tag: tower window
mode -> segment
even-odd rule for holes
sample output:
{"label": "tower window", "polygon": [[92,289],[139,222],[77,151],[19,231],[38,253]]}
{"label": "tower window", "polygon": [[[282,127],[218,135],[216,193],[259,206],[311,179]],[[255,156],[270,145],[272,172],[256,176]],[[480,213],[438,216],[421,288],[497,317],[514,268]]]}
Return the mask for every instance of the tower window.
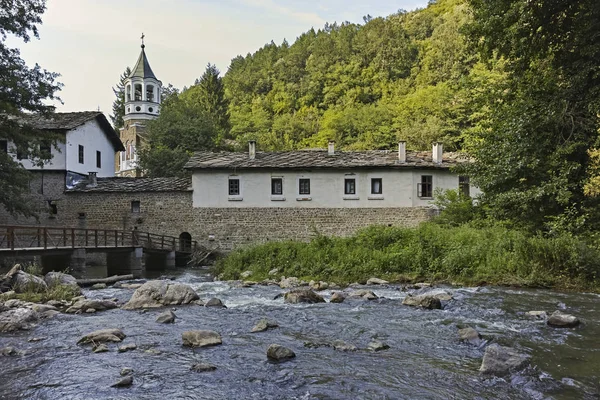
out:
{"label": "tower window", "polygon": [[127,85],[126,90],[126,101],[131,101],[131,85]]}
{"label": "tower window", "polygon": [[154,100],[154,86],[152,85],[147,85],[146,88],[146,101],[153,102]]}
{"label": "tower window", "polygon": [[135,84],[134,87],[135,92],[134,95],[134,100],[137,101],[142,101],[142,85],[140,84]]}
{"label": "tower window", "polygon": [[136,111],[139,111],[137,112],[141,111],[141,107],[139,106],[137,106],[136,109]]}

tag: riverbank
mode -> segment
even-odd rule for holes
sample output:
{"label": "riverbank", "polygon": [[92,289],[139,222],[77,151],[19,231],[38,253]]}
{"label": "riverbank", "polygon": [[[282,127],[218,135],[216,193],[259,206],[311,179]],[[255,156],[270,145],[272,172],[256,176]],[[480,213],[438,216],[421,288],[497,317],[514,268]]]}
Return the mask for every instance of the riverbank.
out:
{"label": "riverbank", "polygon": [[600,292],[600,252],[596,243],[580,237],[564,234],[553,237],[532,236],[524,232],[500,226],[476,227],[465,225],[457,227],[449,227],[431,223],[425,223],[416,228],[407,228],[374,226],[361,231],[355,235],[343,238],[318,235],[309,243],[289,241],[267,243],[238,250],[218,261],[214,269],[215,274],[224,280],[243,279],[257,281],[282,276],[294,276],[304,280],[333,282],[344,285],[356,282],[365,283],[370,277],[379,277],[391,282],[406,282],[425,281],[437,283],[444,282],[460,285],[490,285],[530,287]]}

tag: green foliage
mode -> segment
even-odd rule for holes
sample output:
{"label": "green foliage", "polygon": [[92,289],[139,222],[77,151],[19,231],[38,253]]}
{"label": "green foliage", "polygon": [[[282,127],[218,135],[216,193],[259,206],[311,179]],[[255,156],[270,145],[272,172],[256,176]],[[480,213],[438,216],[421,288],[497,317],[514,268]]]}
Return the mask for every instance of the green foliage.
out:
{"label": "green foliage", "polygon": [[596,290],[600,288],[600,251],[596,245],[568,234],[564,234],[549,238],[509,229],[498,225],[478,229],[467,224],[459,227],[450,227],[432,223],[425,223],[416,228],[371,227],[345,238],[318,236],[309,243],[293,242],[273,242],[235,251],[217,263],[215,272],[222,275],[223,279],[239,279],[241,272],[248,270],[253,271],[252,280],[269,278],[268,271],[277,267],[281,275],[342,283],[363,282],[374,276],[395,281],[407,279],[425,279],[435,281],[446,281],[464,284],[501,284],[556,287],[561,288],[576,287]]}
{"label": "green foliage", "polygon": [[24,292],[11,294],[10,297],[0,294],[0,300],[18,299],[27,302],[40,303],[44,303],[50,300],[62,301],[60,300],[70,301],[75,297],[80,295],[80,292],[72,286],[66,285],[55,285],[42,293],[32,287],[31,290],[25,290]]}
{"label": "green foliage", "polygon": [[[44,70],[37,64],[32,68],[28,67],[20,56],[20,50],[6,47],[7,34],[28,42],[33,37],[38,37],[37,25],[41,23],[41,15],[45,10],[45,0],[20,1],[16,0],[3,0],[0,10],[0,138],[11,142],[12,150],[18,149],[23,156],[37,163],[45,157],[39,150],[39,146],[43,141],[39,132],[24,124],[22,118],[26,112],[38,113],[45,115],[53,111],[54,107],[46,105],[47,100],[57,99],[54,94],[62,86],[55,81],[58,75]],[[29,188],[29,174],[9,155],[0,151],[0,205],[13,214],[34,215],[35,211],[28,200]]]}
{"label": "green foliage", "polygon": [[116,87],[112,88],[114,94],[116,98],[113,103],[112,108],[112,113],[110,116],[113,126],[117,131],[125,125],[123,119],[125,112],[125,81],[131,74],[131,70],[128,66],[120,77],[119,82]]}
{"label": "green foliage", "polygon": [[444,190],[437,188],[434,193],[434,200],[432,203],[440,210],[440,214],[436,217],[435,222],[443,225],[452,226],[459,226],[469,222],[476,218],[478,211],[471,197],[465,195],[459,190]]}

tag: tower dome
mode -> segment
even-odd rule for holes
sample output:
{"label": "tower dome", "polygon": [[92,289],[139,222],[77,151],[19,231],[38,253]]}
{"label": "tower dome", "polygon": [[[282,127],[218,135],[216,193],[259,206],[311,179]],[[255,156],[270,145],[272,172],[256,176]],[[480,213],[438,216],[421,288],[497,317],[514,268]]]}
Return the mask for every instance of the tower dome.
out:
{"label": "tower dome", "polygon": [[143,41],[144,35],[142,37],[141,52],[135,65],[130,75],[125,81],[125,114],[123,118],[124,121],[137,120],[147,120],[154,119],[159,115],[161,99],[160,97],[162,82],[156,78],[149,64],[145,51],[145,46]]}

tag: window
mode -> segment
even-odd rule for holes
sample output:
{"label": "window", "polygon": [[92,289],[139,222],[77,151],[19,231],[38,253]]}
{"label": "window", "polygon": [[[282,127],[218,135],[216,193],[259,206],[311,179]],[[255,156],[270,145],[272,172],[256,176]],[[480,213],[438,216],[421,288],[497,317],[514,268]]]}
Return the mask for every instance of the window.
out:
{"label": "window", "polygon": [[310,195],[310,179],[305,178],[301,178],[300,180],[299,178],[299,194],[302,195]]}
{"label": "window", "polygon": [[78,160],[80,164],[84,164],[84,147],[83,145],[79,145],[78,148]]}
{"label": "window", "polygon": [[8,153],[8,141],[6,140],[0,140],[0,151],[6,153]]}
{"label": "window", "polygon": [[470,197],[470,186],[469,177],[465,176],[459,176],[459,193],[467,197]]}
{"label": "window", "polygon": [[131,202],[131,212],[134,213],[140,213],[141,205],[140,201],[136,200],[132,201]]}
{"label": "window", "polygon": [[271,195],[283,195],[283,179],[281,178],[272,178],[271,181]]}
{"label": "window", "polygon": [[421,183],[418,184],[418,197],[425,198],[431,198],[433,193],[433,180],[431,175],[425,175],[421,176]]}
{"label": "window", "polygon": [[140,84],[135,84],[134,87],[134,100],[137,101],[141,101],[142,99],[142,85]]}
{"label": "window", "polygon": [[101,168],[101,151],[96,151],[96,162],[97,168]]}
{"label": "window", "polygon": [[356,180],[353,178],[346,178],[344,182],[344,194],[347,195],[355,195],[356,193]]}
{"label": "window", "polygon": [[372,178],[371,181],[371,194],[375,194],[379,195],[383,194],[382,187],[382,178]]}
{"label": "window", "polygon": [[48,200],[49,212],[50,215],[57,215],[58,211],[56,202],[51,200]]}
{"label": "window", "polygon": [[154,86],[152,85],[147,85],[146,88],[146,100],[150,102],[153,102],[154,100]]}
{"label": "window", "polygon": [[51,156],[51,152],[52,146],[51,142],[45,140],[40,143],[40,152],[42,155],[42,157],[49,157]]}
{"label": "window", "polygon": [[28,149],[24,146],[26,145],[17,145],[16,148],[16,155],[18,160],[20,160],[27,159],[28,155]]}
{"label": "window", "polygon": [[230,178],[229,181],[228,186],[228,190],[229,196],[239,196],[240,194],[240,180],[236,178]]}
{"label": "window", "polygon": [[[126,92],[126,101],[131,101],[131,85],[127,85]],[[128,110],[129,112],[129,109]]]}

